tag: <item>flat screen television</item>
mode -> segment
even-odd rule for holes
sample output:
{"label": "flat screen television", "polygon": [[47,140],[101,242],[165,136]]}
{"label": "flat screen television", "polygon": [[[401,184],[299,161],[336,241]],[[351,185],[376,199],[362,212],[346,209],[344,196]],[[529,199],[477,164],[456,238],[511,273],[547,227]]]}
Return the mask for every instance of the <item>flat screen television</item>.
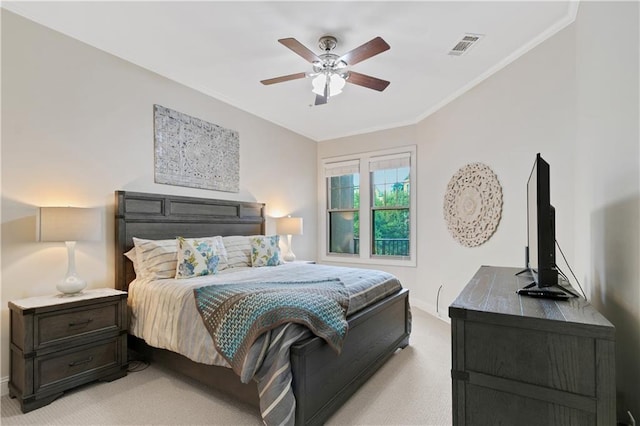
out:
{"label": "flat screen television", "polygon": [[550,201],[550,166],[538,153],[527,183],[527,219],[528,241],[528,253],[527,268],[530,272],[536,285],[540,288],[558,286],[558,275],[555,258],[555,210]]}

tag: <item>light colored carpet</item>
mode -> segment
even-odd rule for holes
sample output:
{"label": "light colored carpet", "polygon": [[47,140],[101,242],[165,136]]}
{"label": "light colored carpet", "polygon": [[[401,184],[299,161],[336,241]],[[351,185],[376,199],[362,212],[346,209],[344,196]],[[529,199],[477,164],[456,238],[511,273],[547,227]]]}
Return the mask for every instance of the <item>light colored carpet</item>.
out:
{"label": "light colored carpet", "polygon": [[[146,369],[109,383],[93,383],[68,392],[49,405],[22,415],[17,401],[5,396],[1,398],[1,425],[206,425],[262,425],[257,408],[246,406],[200,384],[152,364]],[[327,424],[332,425],[451,425],[451,369],[450,328],[448,324],[421,311],[413,309],[413,328],[409,347],[397,353],[331,417]]]}

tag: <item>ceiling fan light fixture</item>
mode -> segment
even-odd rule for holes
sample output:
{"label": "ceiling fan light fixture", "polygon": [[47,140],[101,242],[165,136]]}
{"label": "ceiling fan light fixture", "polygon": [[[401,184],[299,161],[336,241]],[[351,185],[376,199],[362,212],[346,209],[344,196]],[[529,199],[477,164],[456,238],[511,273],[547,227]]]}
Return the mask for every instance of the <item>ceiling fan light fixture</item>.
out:
{"label": "ceiling fan light fixture", "polygon": [[[341,75],[337,74],[329,74],[329,97],[335,96],[341,93],[345,85],[346,81]],[[312,92],[323,97],[327,78],[327,74],[322,73],[315,77],[312,81],[312,85],[313,87]]]}

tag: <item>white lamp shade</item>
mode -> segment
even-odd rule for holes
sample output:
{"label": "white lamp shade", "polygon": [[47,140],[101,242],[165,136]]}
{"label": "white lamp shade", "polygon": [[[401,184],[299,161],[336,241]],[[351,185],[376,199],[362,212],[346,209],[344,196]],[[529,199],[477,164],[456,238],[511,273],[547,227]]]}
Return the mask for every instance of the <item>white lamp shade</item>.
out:
{"label": "white lamp shade", "polygon": [[99,209],[87,208],[63,207],[40,207],[37,224],[37,241],[46,242],[81,241],[95,241],[101,239],[101,215]]}
{"label": "white lamp shade", "polygon": [[[341,93],[346,83],[345,79],[335,73],[328,78],[330,78],[329,91],[329,96],[335,96]],[[324,96],[324,93],[327,76],[324,74],[320,74],[312,80],[312,84],[313,88],[312,92],[321,96]]]}
{"label": "white lamp shade", "polygon": [[278,219],[276,225],[277,233],[281,235],[303,235],[303,219],[296,217],[283,217]]}

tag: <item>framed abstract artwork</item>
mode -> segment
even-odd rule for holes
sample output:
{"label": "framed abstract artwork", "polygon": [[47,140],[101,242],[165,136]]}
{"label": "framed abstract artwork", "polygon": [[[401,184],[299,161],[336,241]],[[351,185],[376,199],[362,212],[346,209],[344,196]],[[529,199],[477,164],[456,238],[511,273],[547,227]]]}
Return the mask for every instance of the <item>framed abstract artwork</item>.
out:
{"label": "framed abstract artwork", "polygon": [[229,192],[239,192],[239,135],[237,131],[231,130],[159,105],[154,105],[155,177],[156,183]]}

